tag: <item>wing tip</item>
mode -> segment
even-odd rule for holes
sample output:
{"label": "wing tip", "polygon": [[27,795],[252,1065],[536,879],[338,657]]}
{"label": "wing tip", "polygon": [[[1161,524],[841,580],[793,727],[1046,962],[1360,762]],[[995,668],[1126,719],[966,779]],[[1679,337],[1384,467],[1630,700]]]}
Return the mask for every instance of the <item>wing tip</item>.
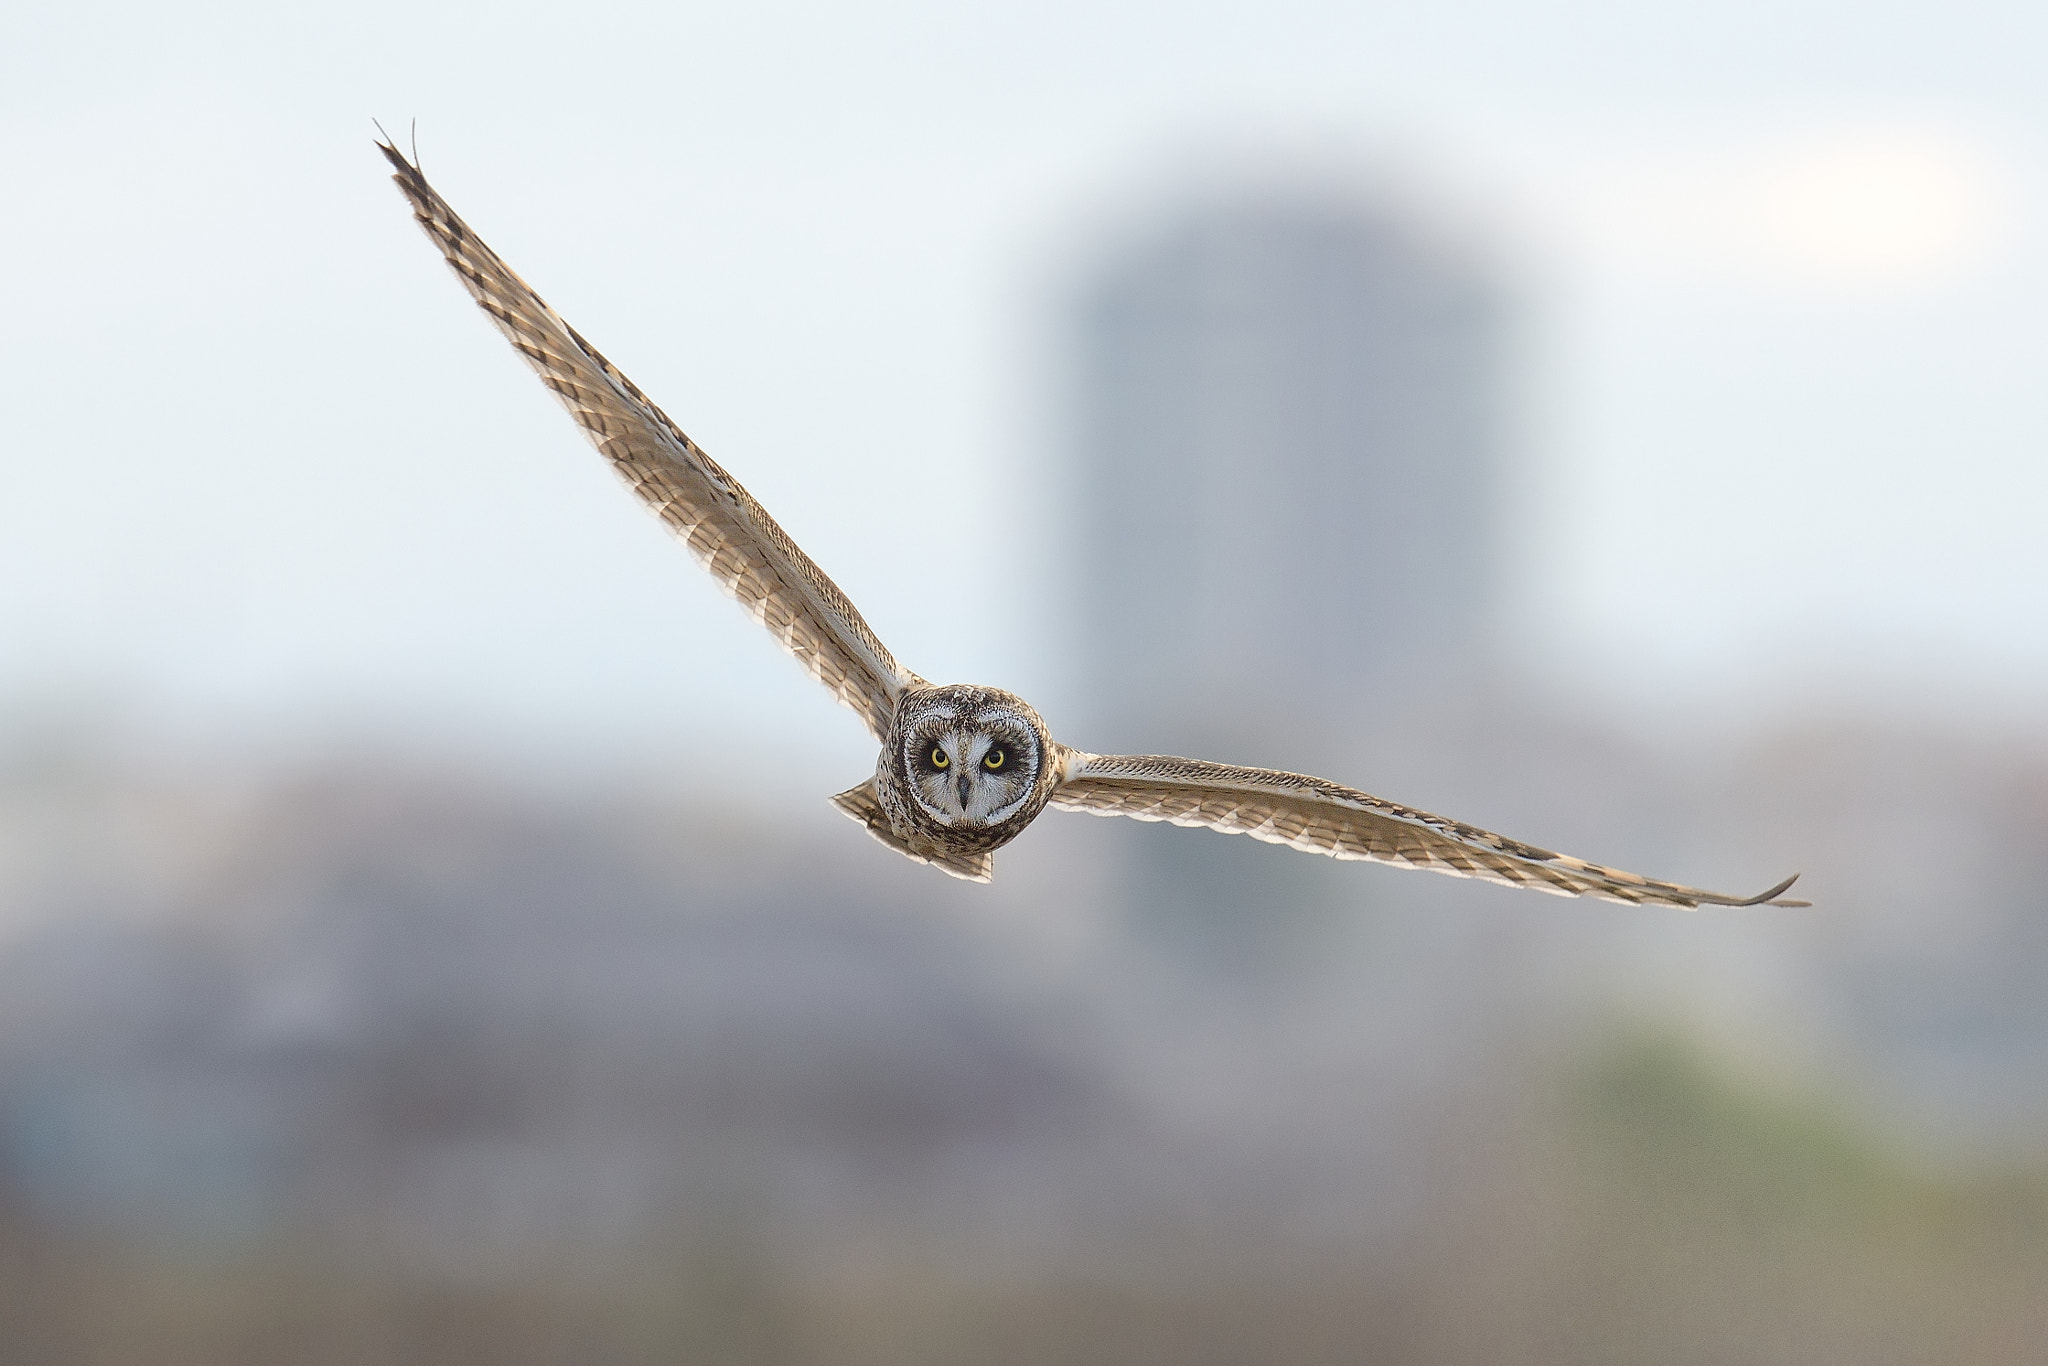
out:
{"label": "wing tip", "polygon": [[1754,896],[1735,903],[1740,906],[1770,905],[1793,908],[1811,907],[1812,903],[1804,899],[1783,898],[1782,894],[1791,888],[1802,874],[1795,873],[1771,888]]}
{"label": "wing tip", "polygon": [[410,160],[397,147],[394,139],[378,120],[373,118],[372,123],[380,137],[374,144],[385,156],[399,173],[409,178],[423,176],[418,160],[415,123],[414,132],[413,156]]}

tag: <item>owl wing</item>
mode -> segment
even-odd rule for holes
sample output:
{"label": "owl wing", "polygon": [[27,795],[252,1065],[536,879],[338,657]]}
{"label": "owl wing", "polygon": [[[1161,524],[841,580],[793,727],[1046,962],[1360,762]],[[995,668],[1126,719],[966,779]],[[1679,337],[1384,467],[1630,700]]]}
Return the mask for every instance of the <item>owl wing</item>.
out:
{"label": "owl wing", "polygon": [[1679,906],[1810,905],[1804,901],[1779,899],[1798,875],[1752,897],[1737,897],[1651,879],[1555,853],[1310,776],[1163,756],[1097,756],[1074,752],[1066,764],[1066,778],[1052,793],[1049,804],[1061,809],[1204,827],[1348,860],[1369,860],[1469,877],[1566,896],[1587,895],[1628,903]]}
{"label": "owl wing", "polygon": [[813,674],[861,717],[878,740],[885,737],[898,696],[923,680],[899,666],[846,597],[744,488],[692,441],[624,375],[584,340],[464,224],[412,163],[388,143],[379,143],[417,220],[469,292],[635,493],[683,539],[702,565]]}

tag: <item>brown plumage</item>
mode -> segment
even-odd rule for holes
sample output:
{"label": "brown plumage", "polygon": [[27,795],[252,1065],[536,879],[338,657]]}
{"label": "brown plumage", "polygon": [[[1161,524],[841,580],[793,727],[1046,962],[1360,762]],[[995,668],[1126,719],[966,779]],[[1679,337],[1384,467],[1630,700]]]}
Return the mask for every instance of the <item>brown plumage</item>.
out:
{"label": "brown plumage", "polygon": [[1384,862],[1564,895],[1592,895],[1618,901],[1696,908],[1701,905],[1810,904],[1802,901],[1775,901],[1797,876],[1753,897],[1736,897],[1642,877],[1514,841],[1470,825],[1406,807],[1312,776],[1162,756],[1080,756],[1049,800],[1059,809],[1211,828],[1340,859]]}
{"label": "brown plumage", "polygon": [[737,481],[707,455],[476,236],[395,146],[380,143],[418,222],[468,291],[634,492],[682,538],[702,565],[814,675],[860,716],[878,740],[885,736],[901,691],[924,682],[900,667],[844,595]]}
{"label": "brown plumage", "polygon": [[934,686],[899,665],[838,588],[750,495],[489,249],[393,145],[379,143],[417,220],[472,296],[636,494],[676,532],[722,585],[865,724],[882,746],[874,777],[833,799],[839,808],[896,851],[970,881],[990,880],[994,850],[1017,836],[1047,807],[1213,828],[1342,859],[1370,860],[1569,895],[1694,908],[1703,905],[1807,905],[1781,897],[1793,878],[1753,897],[1736,897],[1647,878],[1560,855],[1313,777],[1171,757],[1091,755],[1057,743],[1028,703],[1002,690],[962,685]]}

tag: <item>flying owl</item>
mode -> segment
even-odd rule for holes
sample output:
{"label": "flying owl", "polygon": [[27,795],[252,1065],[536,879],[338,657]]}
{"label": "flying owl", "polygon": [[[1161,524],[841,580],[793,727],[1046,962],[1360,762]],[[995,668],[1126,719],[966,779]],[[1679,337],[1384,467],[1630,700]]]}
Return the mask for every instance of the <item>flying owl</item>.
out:
{"label": "flying owl", "polygon": [[1652,879],[1548,851],[1312,776],[1163,756],[1096,755],[1057,742],[1032,706],[1008,691],[975,685],[934,685],[899,664],[846,597],[750,494],[549,306],[464,224],[413,163],[387,141],[378,144],[421,225],[461,282],[634,492],[677,533],[717,580],[844,704],[858,714],[881,746],[873,776],[831,800],[889,848],[960,878],[985,883],[992,876],[993,852],[1021,834],[1046,807],[1209,828],[1342,859],[1379,861],[1564,895],[1683,907],[1810,904],[1781,898],[1797,875],[1755,896],[1737,897]]}

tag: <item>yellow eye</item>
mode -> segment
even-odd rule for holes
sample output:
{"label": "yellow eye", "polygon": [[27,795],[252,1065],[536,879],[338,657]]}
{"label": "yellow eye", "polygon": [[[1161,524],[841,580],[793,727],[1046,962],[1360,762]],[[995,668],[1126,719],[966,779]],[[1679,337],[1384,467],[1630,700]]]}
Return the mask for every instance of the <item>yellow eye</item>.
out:
{"label": "yellow eye", "polygon": [[942,748],[935,745],[929,753],[928,760],[933,769],[944,770],[949,766],[950,760]]}
{"label": "yellow eye", "polygon": [[993,772],[1001,770],[1007,762],[1007,751],[1001,747],[995,747],[990,750],[983,759],[983,766],[989,771]]}

